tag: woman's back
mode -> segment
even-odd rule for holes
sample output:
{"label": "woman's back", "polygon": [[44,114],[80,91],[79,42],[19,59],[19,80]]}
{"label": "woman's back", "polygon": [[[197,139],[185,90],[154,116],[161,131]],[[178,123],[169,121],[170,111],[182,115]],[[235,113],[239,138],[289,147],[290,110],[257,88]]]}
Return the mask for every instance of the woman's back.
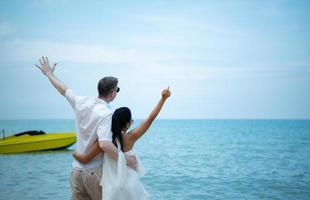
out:
{"label": "woman's back", "polygon": [[123,149],[124,153],[129,151],[133,149],[134,148],[134,144],[135,142],[131,139],[130,134],[132,132],[128,132],[130,133],[124,134],[122,135],[123,141]]}

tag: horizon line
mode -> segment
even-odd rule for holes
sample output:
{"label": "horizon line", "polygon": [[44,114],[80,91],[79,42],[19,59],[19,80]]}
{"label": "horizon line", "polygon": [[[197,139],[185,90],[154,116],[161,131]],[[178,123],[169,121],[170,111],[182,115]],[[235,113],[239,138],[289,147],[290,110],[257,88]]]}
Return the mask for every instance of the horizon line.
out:
{"label": "horizon line", "polygon": [[[158,118],[153,121],[158,120],[310,120],[310,118]],[[9,120],[75,120],[75,118],[14,118],[8,119],[0,118],[0,120],[4,120],[2,121]],[[137,118],[134,120],[143,120],[146,118]]]}

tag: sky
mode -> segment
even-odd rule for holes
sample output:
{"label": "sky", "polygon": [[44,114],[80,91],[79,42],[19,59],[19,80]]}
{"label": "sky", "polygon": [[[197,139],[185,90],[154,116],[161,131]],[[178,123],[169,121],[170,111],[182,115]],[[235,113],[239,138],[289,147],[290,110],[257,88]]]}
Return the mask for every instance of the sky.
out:
{"label": "sky", "polygon": [[74,114],[68,102],[53,87],[48,80],[34,65],[42,55],[48,56],[52,62],[58,62],[55,73],[67,86],[84,96],[97,96],[97,83],[103,76],[113,76],[118,77],[121,90],[111,107],[115,109],[121,106],[127,106],[132,110],[133,118],[142,119],[147,116],[161,97],[161,91],[169,85],[172,94],[159,115],[159,119],[310,119],[310,13],[310,1],[305,0],[293,1],[278,0],[222,1],[195,0],[191,1],[173,0],[143,1],[115,1],[31,0],[27,1],[17,0],[1,0],[0,5],[0,119],[74,119]]}

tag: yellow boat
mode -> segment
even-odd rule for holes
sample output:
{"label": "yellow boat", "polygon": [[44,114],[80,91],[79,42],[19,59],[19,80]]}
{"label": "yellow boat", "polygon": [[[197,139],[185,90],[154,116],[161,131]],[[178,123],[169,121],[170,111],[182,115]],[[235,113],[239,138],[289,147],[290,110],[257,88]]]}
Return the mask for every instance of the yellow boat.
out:
{"label": "yellow boat", "polygon": [[35,151],[50,150],[66,148],[70,146],[76,142],[76,134],[72,132],[66,133],[51,133],[47,134],[42,131],[29,131],[25,132],[6,137],[3,136],[2,140],[0,139],[0,154],[14,153],[18,153]]}

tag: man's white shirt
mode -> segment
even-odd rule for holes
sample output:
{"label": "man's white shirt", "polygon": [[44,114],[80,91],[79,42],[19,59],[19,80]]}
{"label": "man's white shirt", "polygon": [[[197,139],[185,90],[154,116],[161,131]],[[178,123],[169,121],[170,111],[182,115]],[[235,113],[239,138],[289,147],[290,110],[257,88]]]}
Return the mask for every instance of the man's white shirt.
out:
{"label": "man's white shirt", "polygon": [[[75,93],[72,89],[67,89],[65,93],[65,97],[69,102],[75,112],[76,120],[76,132],[77,138],[76,149],[77,153],[84,153],[95,143],[97,139],[100,141],[112,141],[111,123],[112,117],[113,112],[108,103],[103,100],[96,97],[92,97],[80,96]],[[103,156],[101,152],[91,161],[89,163],[83,164],[74,159],[72,164],[73,168],[78,169],[88,169],[95,168],[103,163]]]}

